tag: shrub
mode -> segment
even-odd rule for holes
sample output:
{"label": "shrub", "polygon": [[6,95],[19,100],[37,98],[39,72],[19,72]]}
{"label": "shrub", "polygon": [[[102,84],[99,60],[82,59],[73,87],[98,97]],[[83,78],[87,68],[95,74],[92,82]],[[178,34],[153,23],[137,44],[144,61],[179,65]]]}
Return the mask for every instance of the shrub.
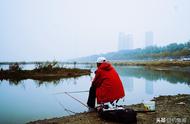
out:
{"label": "shrub", "polygon": [[21,64],[20,66],[18,63],[14,63],[9,65],[9,70],[12,71],[18,71],[22,70]]}

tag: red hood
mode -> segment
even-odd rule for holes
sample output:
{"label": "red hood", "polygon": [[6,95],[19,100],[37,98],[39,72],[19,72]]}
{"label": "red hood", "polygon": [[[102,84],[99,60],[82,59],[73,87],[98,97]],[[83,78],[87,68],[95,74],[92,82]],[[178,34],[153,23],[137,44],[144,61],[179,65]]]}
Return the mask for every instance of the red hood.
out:
{"label": "red hood", "polygon": [[111,69],[112,69],[112,67],[110,63],[106,62],[102,63],[99,67],[99,69],[106,70],[107,71]]}

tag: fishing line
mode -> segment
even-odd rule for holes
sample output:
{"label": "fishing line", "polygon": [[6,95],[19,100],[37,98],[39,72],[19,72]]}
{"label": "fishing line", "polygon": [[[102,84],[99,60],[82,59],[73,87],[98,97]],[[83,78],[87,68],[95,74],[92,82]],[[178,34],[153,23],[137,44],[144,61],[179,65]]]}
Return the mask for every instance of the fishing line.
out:
{"label": "fishing line", "polygon": [[84,90],[86,91],[77,91],[65,92],[61,92],[53,93],[54,95],[59,94],[72,93],[78,93],[89,92],[89,90]]}
{"label": "fishing line", "polygon": [[[76,112],[74,112],[68,109],[58,100],[56,96],[54,96],[54,98],[59,104],[68,113],[68,115],[71,115],[70,113],[72,113],[72,114],[76,114]],[[69,113],[69,112],[71,112]]]}

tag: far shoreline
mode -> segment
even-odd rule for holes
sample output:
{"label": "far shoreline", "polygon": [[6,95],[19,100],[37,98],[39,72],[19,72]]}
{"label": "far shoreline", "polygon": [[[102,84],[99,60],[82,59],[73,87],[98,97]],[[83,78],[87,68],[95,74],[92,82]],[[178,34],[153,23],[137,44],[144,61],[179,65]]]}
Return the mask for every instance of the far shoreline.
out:
{"label": "far shoreline", "polygon": [[[112,63],[113,65],[120,66],[154,66],[167,67],[174,66],[185,67],[190,66],[190,61],[171,60],[109,60],[108,58],[108,62]],[[87,65],[96,66],[96,62],[94,61],[85,61],[87,62],[79,61],[66,62],[56,61],[57,64],[68,65],[66,64],[70,65],[74,65],[72,66],[74,67],[80,64],[85,65]],[[23,61],[19,61],[17,62],[0,62],[0,66],[3,65],[10,65],[16,63],[20,64],[21,65],[34,64],[32,65],[39,64],[43,64],[48,62],[39,61],[35,61],[27,62]],[[49,63],[51,63],[50,61]]]}
{"label": "far shoreline", "polygon": [[175,61],[163,60],[154,60],[150,61],[111,61],[112,64],[118,66],[118,65],[121,66],[142,66],[157,67],[168,67],[175,66],[182,67],[186,67],[190,66],[190,61],[179,61],[175,60],[177,61],[173,60]]}
{"label": "far shoreline", "polygon": [[[23,70],[18,67],[16,70],[9,70],[11,69],[4,70],[4,69],[0,67],[0,80],[13,80],[18,81],[26,79],[30,79],[42,81],[48,81],[59,80],[62,78],[68,78],[77,77],[85,75],[90,75],[91,71],[91,67],[92,68],[96,67],[96,63],[88,62],[68,62],[64,63],[64,64],[68,64],[73,65],[73,68],[54,67],[54,65],[59,65],[59,63],[63,64],[63,63],[59,62],[16,62],[18,65],[35,64],[39,65],[39,67],[32,70]],[[114,66],[132,66],[143,67],[147,69],[158,71],[178,71],[190,73],[190,61],[178,61],[160,60],[158,60],[153,61],[108,61]],[[76,69],[77,65],[82,65],[80,64],[89,65],[88,69],[83,69],[77,68]],[[5,64],[10,66],[15,64],[15,62],[0,62],[0,65]]]}

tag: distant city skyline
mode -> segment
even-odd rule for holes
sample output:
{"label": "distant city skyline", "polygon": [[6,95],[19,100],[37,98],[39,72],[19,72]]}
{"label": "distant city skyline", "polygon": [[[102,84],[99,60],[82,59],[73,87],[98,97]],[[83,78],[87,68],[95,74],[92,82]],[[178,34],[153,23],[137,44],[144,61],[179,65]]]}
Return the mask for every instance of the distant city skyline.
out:
{"label": "distant city skyline", "polygon": [[[136,48],[138,48],[137,46],[133,46],[133,45],[135,41],[134,39],[136,38],[132,35],[134,34],[128,34],[125,32],[119,32],[118,39],[118,51],[123,50],[128,50]],[[153,46],[155,44],[154,39],[154,33],[151,31],[146,31],[144,34],[144,47]],[[135,36],[137,37],[136,34]]]}

